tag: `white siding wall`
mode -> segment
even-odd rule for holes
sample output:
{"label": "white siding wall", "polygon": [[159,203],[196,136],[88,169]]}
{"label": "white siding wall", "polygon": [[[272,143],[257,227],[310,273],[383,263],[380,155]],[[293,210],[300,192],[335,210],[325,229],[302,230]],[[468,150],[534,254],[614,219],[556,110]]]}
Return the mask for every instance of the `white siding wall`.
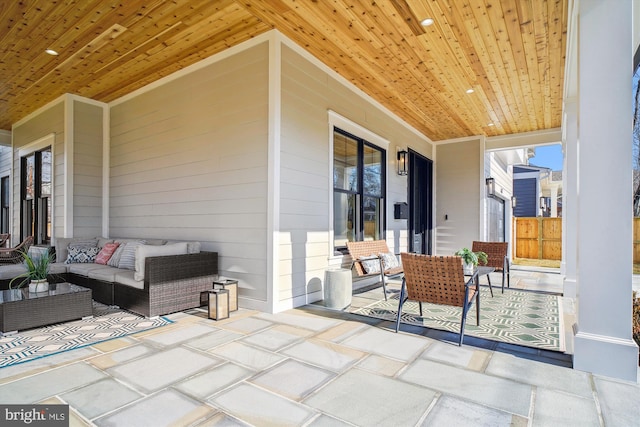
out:
{"label": "white siding wall", "polygon": [[279,277],[277,303],[280,309],[321,299],[324,272],[329,265],[340,266],[343,262],[342,256],[335,257],[330,239],[332,187],[331,181],[332,159],[328,111],[333,111],[390,142],[387,153],[387,173],[386,222],[388,246],[396,253],[407,250],[406,220],[393,220],[393,203],[407,201],[407,179],[396,174],[396,151],[409,147],[432,159],[432,146],[426,139],[418,136],[375,105],[348,88],[331,73],[312,63],[284,44],[282,50],[282,107],[280,189]]}
{"label": "white siding wall", "polygon": [[73,103],[74,124],[73,129],[74,136],[73,149],[73,176],[73,236],[98,236],[102,234],[102,190],[103,132],[103,108],[76,100]]}
{"label": "white siding wall", "polygon": [[13,157],[14,173],[11,187],[13,204],[12,217],[12,245],[18,244],[20,233],[20,166],[19,149],[52,133],[55,133],[54,160],[54,227],[53,236],[64,236],[64,144],[65,130],[64,125],[65,119],[64,102],[58,102],[22,123],[13,127],[13,143],[14,153]]}
{"label": "white siding wall", "polygon": [[481,218],[480,202],[485,193],[481,189],[484,184],[483,174],[485,170],[481,170],[481,158],[484,154],[484,148],[479,138],[460,142],[439,144],[436,147],[436,221],[436,244],[435,253],[439,255],[451,255],[462,247],[470,247],[473,240],[477,240],[481,238],[480,224]]}
{"label": "white siding wall", "polygon": [[219,251],[220,275],[240,279],[240,299],[253,300],[253,306],[267,301],[266,272],[267,149],[268,129],[268,45],[264,43],[226,58],[113,106],[111,110],[110,183],[110,236],[158,238],[201,241],[204,250]]}

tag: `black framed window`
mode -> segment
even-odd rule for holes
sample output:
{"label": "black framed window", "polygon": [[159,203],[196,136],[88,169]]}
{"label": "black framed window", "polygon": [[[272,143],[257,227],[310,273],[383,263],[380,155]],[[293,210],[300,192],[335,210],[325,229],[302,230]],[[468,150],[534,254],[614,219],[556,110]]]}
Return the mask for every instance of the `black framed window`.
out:
{"label": "black framed window", "polygon": [[334,250],[342,252],[346,250],[346,241],[376,240],[384,238],[384,205],[386,164],[384,151],[363,139],[334,127],[333,177],[334,211]]}
{"label": "black framed window", "polygon": [[52,159],[51,146],[29,154],[21,158],[21,240],[33,235],[35,244],[49,244],[51,237],[51,208],[52,174]]}
{"label": "black framed window", "polygon": [[0,233],[9,233],[9,225],[10,203],[10,182],[9,177],[2,177],[0,181]]}

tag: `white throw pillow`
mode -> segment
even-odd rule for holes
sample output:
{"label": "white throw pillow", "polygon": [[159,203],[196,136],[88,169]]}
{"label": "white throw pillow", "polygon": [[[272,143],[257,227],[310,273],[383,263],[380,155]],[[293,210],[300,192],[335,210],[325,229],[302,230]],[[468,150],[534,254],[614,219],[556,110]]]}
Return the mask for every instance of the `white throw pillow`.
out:
{"label": "white throw pillow", "polygon": [[385,271],[388,270],[399,267],[399,262],[395,255],[393,253],[389,252],[390,253],[381,253],[378,255],[382,258],[383,264]]}
{"label": "white throw pillow", "polygon": [[135,270],[134,279],[138,281],[144,280],[145,272],[145,261],[146,257],[159,256],[165,256],[187,254],[188,252],[188,246],[186,242],[181,243],[167,244],[162,246],[148,245],[140,245],[135,248]]}
{"label": "white throw pillow", "polygon": [[[135,270],[135,264],[136,248],[144,244],[144,241],[130,241],[125,244],[124,248],[120,254],[120,258],[118,262],[118,268],[123,269]],[[114,254],[118,253],[118,249]]]}
{"label": "white throw pillow", "polygon": [[[366,274],[380,273],[380,263],[379,259],[377,259],[377,255],[373,254],[366,257],[360,257],[360,261],[364,270]],[[371,258],[376,257],[372,259],[365,259],[367,258]]]}

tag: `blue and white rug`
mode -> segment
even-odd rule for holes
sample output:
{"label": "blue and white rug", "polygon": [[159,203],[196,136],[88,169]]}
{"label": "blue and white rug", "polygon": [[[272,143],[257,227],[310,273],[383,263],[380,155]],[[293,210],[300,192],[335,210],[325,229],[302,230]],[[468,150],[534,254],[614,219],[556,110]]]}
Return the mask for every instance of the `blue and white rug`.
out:
{"label": "blue and white rug", "polygon": [[168,325],[174,322],[163,317],[147,318],[125,311],[94,302],[92,318],[56,324],[0,336],[0,368],[26,362],[66,351],[89,346],[105,341]]}
{"label": "blue and white rug", "polygon": [[[481,313],[480,326],[477,326],[475,303],[469,310],[465,327],[465,334],[485,339],[541,349],[561,352],[565,351],[562,304],[559,296],[511,289],[505,289],[503,294],[498,287],[494,287],[494,297],[491,296],[487,287],[481,285]],[[419,304],[413,301],[407,301],[403,306],[401,318],[402,323],[459,333],[462,309],[458,307],[423,303],[423,316],[419,316]],[[388,296],[388,301],[380,300],[365,307],[354,309],[352,313],[395,322],[397,315],[399,293]]]}

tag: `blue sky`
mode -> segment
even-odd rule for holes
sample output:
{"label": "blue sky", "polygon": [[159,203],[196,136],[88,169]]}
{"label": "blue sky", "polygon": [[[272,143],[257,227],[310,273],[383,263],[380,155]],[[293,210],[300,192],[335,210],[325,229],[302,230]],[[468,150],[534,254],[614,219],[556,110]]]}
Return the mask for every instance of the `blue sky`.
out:
{"label": "blue sky", "polygon": [[555,144],[557,145],[541,146],[535,147],[535,156],[529,159],[529,164],[537,166],[546,167],[556,171],[562,170],[563,159],[562,152],[562,148],[560,144]]}

